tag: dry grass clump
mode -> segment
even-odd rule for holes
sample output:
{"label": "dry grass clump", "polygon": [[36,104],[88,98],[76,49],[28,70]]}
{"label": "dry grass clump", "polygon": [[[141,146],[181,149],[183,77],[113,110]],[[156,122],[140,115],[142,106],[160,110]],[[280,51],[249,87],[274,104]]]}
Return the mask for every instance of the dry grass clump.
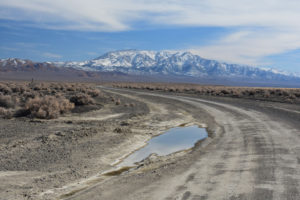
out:
{"label": "dry grass clump", "polygon": [[117,87],[135,89],[154,90],[159,91],[170,92],[185,93],[201,95],[210,96],[217,96],[226,97],[241,98],[250,99],[271,101],[291,103],[300,103],[300,88],[270,88],[248,87],[240,87],[218,86],[211,86],[191,84],[179,84],[157,83],[117,83],[112,86]]}
{"label": "dry grass clump", "polygon": [[0,108],[0,116],[4,117],[5,118],[10,118],[14,115],[13,114],[12,110],[1,107]]}
{"label": "dry grass clump", "polygon": [[46,119],[50,119],[55,118],[62,114],[72,110],[76,106],[81,106],[83,112],[85,111],[84,106],[86,105],[95,104],[94,98],[101,97],[96,100],[103,100],[107,97],[98,89],[96,89],[94,85],[74,83],[62,83],[40,82],[30,81],[32,82],[0,82],[0,116],[9,118],[15,116],[13,117],[27,116]]}
{"label": "dry grass clump", "polygon": [[73,103],[77,106],[88,105],[93,104],[95,103],[93,99],[92,100],[91,96],[88,95],[83,93],[79,93],[81,94],[77,94],[71,97],[70,100]]}
{"label": "dry grass clump", "polygon": [[97,97],[101,95],[104,95],[99,91],[101,90],[95,89],[89,89],[85,92],[92,97]]}
{"label": "dry grass clump", "polygon": [[17,98],[14,98],[10,95],[6,95],[0,94],[0,107],[8,108],[12,108],[15,107],[17,100],[18,102]]}
{"label": "dry grass clump", "polygon": [[4,84],[0,84],[0,92],[3,94],[11,94],[12,90],[6,85]]}
{"label": "dry grass clump", "polygon": [[34,99],[30,99],[26,102],[25,107],[25,109],[29,111],[30,115],[33,117],[44,119],[51,119],[56,118],[61,114],[65,113],[73,109],[75,105],[68,100],[62,97],[58,98],[51,96],[46,96],[44,97],[35,97]]}

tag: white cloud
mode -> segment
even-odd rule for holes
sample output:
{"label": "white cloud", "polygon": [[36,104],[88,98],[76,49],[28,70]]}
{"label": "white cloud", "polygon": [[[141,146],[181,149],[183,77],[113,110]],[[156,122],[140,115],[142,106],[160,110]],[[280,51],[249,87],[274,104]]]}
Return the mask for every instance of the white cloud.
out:
{"label": "white cloud", "polygon": [[218,0],[120,0],[71,0],[67,1],[57,0],[0,0],[0,19],[25,20],[36,26],[55,29],[105,31],[122,31],[136,28],[134,24],[142,21],[148,24],[170,25],[183,26],[210,26],[233,27],[236,31],[204,47],[199,47],[195,46],[191,47],[192,51],[204,56],[231,62],[237,62],[249,64],[258,64],[264,56],[280,53],[290,50],[300,48],[300,26],[299,22],[300,16],[300,0],[228,0],[224,1]]}
{"label": "white cloud", "polygon": [[218,0],[188,0],[184,1],[180,0],[109,0],[71,0],[67,1],[55,0],[1,0],[0,5],[1,10],[0,18],[20,20],[28,20],[33,21],[48,27],[66,29],[82,29],[108,31],[117,31],[130,29],[133,22],[138,21],[147,21],[152,23],[161,24],[191,25],[198,26],[208,25],[209,26],[246,26],[289,27],[298,26],[298,20],[300,17],[300,2],[297,0],[231,0],[222,1]]}
{"label": "white cloud", "polygon": [[207,58],[222,60],[228,62],[233,62],[242,64],[261,65],[268,64],[272,63],[264,63],[262,59],[266,56],[277,54],[296,49],[300,47],[300,41],[299,32],[286,31],[276,30],[270,29],[272,30],[264,30],[246,31],[236,32],[214,42],[209,45],[205,46],[192,46],[188,48],[192,52],[200,55]]}
{"label": "white cloud", "polygon": [[44,57],[57,59],[62,58],[62,56],[57,54],[46,52],[42,54],[43,56]]}

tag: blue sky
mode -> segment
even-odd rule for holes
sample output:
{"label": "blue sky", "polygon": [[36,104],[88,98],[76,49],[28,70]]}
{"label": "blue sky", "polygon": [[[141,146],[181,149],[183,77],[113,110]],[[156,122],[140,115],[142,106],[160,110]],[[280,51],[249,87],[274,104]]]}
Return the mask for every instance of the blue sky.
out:
{"label": "blue sky", "polygon": [[300,17],[300,2],[296,0],[285,1],[281,0],[229,0],[225,1],[211,0],[163,0],[84,0],[69,0],[68,2],[59,0],[1,0],[0,5],[0,58],[16,57],[30,59],[37,61],[77,61],[95,58],[108,51],[123,49],[156,50],[167,50],[190,51],[203,57],[220,61],[264,67],[270,67],[291,72],[300,72],[300,25],[298,21]]}
{"label": "blue sky", "polygon": [[220,27],[173,27],[147,28],[147,30],[140,29],[127,31],[109,32],[85,31],[43,29],[30,27],[24,27],[21,22],[17,22],[2,20],[2,24],[7,24],[1,30],[0,35],[1,41],[1,57],[11,57],[28,58],[39,61],[48,60],[82,60],[94,58],[106,52],[121,49],[133,49],[162,50],[166,49],[171,50],[180,50],[189,47],[190,44],[199,44],[203,45],[207,44],[212,40],[221,36],[230,30]]}

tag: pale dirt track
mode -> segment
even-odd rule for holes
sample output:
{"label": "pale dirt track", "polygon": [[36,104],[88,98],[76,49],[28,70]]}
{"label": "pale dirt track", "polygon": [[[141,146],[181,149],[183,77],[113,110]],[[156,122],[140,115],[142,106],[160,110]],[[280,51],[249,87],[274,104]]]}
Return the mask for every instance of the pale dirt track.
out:
{"label": "pale dirt track", "polygon": [[[200,98],[120,90],[114,90],[114,92],[144,98],[150,101],[163,103],[174,102],[195,109],[199,108],[199,112],[203,111],[212,116],[217,124],[223,131],[217,135],[207,147],[197,149],[185,157],[151,171],[140,173],[133,172],[111,178],[109,181],[97,184],[90,188],[74,195],[69,199],[143,199],[147,200],[170,199],[190,199],[205,200],[230,199],[281,200],[285,199],[296,200],[300,199],[300,134],[299,125],[293,116],[299,117],[298,110],[286,108],[276,104],[279,108],[274,108],[273,104],[265,103],[275,111],[268,111],[260,110],[257,102],[253,101],[253,105],[248,106],[211,99],[207,100]],[[279,114],[283,109],[285,114]],[[287,113],[293,113],[290,117]]]}

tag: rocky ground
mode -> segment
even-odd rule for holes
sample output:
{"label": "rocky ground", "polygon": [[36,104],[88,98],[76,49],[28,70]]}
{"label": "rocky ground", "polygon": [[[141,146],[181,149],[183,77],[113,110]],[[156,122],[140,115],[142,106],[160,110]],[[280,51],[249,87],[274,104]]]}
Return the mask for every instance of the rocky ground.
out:
{"label": "rocky ground", "polygon": [[[300,158],[299,134],[300,126],[300,105],[261,101],[215,97],[200,97],[196,95],[177,94],[164,92],[152,93],[148,91],[102,88],[102,90],[120,99],[120,104],[108,103],[99,109],[88,112],[81,112],[63,115],[56,119],[46,120],[33,120],[25,117],[0,120],[0,199],[121,199],[179,199],[299,199],[299,188],[300,174],[299,170]],[[145,144],[148,139],[168,129],[184,124],[206,124],[210,136],[205,141],[197,143],[195,147],[191,150],[160,158],[155,157],[147,159],[134,169],[118,174],[103,175],[103,172],[113,169],[116,162]]]}

